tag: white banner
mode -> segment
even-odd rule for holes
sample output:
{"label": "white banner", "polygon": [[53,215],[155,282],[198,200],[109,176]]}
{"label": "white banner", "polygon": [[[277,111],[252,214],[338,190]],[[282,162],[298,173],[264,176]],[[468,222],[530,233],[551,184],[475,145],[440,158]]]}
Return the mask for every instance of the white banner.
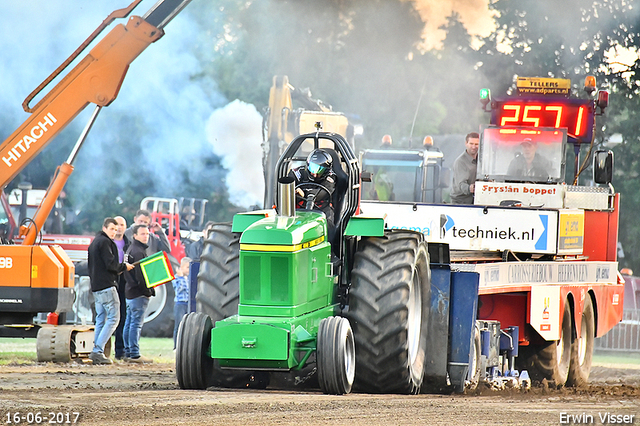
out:
{"label": "white banner", "polygon": [[505,286],[526,285],[571,284],[577,285],[584,284],[617,284],[617,262],[587,262],[583,261],[561,262],[547,262],[537,261],[535,262],[507,262],[476,264],[473,271],[480,273],[480,290]]}
{"label": "white banner", "polygon": [[560,185],[513,183],[490,182],[476,181],[474,203],[477,205],[488,205],[499,206],[501,202],[510,202],[527,207],[563,208],[564,200],[564,196],[566,185]]}
{"label": "white banner", "polygon": [[361,206],[362,213],[366,215],[385,216],[386,226],[390,229],[408,229],[424,233],[429,242],[447,242],[452,250],[477,250],[496,251],[509,250],[526,253],[556,253],[558,221],[558,211],[536,210],[521,208],[510,208],[471,206],[407,204],[397,204],[362,201]]}

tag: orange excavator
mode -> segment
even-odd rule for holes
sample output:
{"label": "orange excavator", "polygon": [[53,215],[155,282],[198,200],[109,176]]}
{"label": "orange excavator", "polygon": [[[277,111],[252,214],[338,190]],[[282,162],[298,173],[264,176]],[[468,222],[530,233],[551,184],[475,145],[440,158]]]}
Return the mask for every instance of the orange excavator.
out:
{"label": "orange excavator", "polygon": [[47,93],[33,107],[29,104],[55,79],[61,75],[114,20],[127,17],[142,0],[135,0],[128,7],[112,12],[78,49],[25,99],[22,108],[31,115],[0,146],[0,186],[3,188],[86,107],[93,103],[95,109],[66,162],[59,166],[43,200],[33,218],[20,226],[19,235],[23,239],[19,245],[0,245],[0,337],[37,337],[38,361],[67,362],[74,358],[87,356],[93,346],[93,326],[57,325],[60,321],[49,321],[57,324],[41,325],[34,324],[33,317],[42,312],[55,313],[50,318],[64,318],[64,312],[70,312],[75,298],[74,285],[74,265],[62,248],[56,245],[40,245],[36,242],[44,224],[73,169],[73,162],[102,108],[111,104],[116,98],[130,64],[151,44],[164,36],[164,27],[192,0],[160,0],[141,17],[132,15],[125,24],[116,25]]}

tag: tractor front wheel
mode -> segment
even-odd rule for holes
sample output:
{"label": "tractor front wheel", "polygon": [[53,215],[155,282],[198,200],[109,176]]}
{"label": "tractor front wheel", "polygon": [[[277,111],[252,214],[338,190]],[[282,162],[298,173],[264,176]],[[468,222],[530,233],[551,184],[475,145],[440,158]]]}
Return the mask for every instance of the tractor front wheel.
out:
{"label": "tractor front wheel", "polygon": [[329,317],[322,320],[319,325],[317,343],[317,360],[318,380],[321,390],[327,394],[348,394],[351,390],[355,375],[355,345],[352,331],[348,319],[341,317]]}
{"label": "tractor front wheel", "polygon": [[[239,266],[240,234],[232,232],[232,223],[217,223],[212,226],[210,236],[205,240],[202,254],[200,260],[201,264],[198,276],[198,288],[196,296],[196,311],[201,312],[209,316],[213,324],[238,313],[239,295]],[[224,370],[219,367],[219,363],[216,359],[213,364],[213,381],[212,385],[226,387],[239,387],[266,388],[269,382],[269,372],[259,372]]]}
{"label": "tractor front wheel", "polygon": [[205,314],[197,312],[193,312],[184,316],[180,324],[177,337],[176,356],[176,374],[179,385],[181,389],[205,389],[212,385],[213,373],[213,360],[209,355],[210,351],[212,323],[210,317]]}

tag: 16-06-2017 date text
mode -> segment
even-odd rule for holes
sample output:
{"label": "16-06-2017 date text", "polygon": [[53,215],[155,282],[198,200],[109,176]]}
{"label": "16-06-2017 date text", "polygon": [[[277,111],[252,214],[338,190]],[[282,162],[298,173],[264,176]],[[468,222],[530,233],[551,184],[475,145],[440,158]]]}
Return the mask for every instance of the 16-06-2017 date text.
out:
{"label": "16-06-2017 date text", "polygon": [[7,412],[4,417],[4,424],[73,424],[77,423],[80,417],[80,412],[17,412]]}

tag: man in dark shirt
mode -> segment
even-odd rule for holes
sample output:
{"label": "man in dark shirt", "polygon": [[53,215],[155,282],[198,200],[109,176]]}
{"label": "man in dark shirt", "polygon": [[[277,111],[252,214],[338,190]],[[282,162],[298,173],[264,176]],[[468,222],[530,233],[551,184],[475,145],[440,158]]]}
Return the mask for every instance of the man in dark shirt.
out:
{"label": "man in dark shirt", "polygon": [[[130,362],[139,363],[149,363],[154,362],[150,359],[140,355],[139,341],[143,324],[145,311],[149,303],[150,297],[155,295],[154,288],[147,288],[141,268],[138,263],[134,268],[125,274],[126,282],[125,292],[126,302],[126,319],[124,327],[123,336],[125,347],[125,359]],[[133,231],[133,240],[126,254],[126,259],[128,263],[133,264],[147,257],[147,253],[149,237],[149,229],[144,225],[134,225],[132,229]]]}
{"label": "man in dark shirt", "polygon": [[125,235],[131,242],[133,238],[133,226],[138,225],[144,225],[151,231],[148,243],[147,256],[154,254],[159,251],[163,251],[170,255],[171,248],[167,237],[161,225],[157,222],[151,223],[151,213],[147,210],[141,210],[143,209],[137,211],[134,217],[134,224],[125,231]]}
{"label": "man in dark shirt", "polygon": [[465,150],[455,161],[453,167],[453,180],[450,194],[452,203],[457,204],[473,204],[475,184],[477,169],[477,159],[479,147],[479,135],[476,131],[466,135],[465,140]]}
{"label": "man in dark shirt", "polygon": [[537,152],[537,143],[531,139],[527,138],[520,144],[522,151],[510,163],[507,173],[509,178],[521,179],[532,178],[532,180],[546,180],[549,176],[549,162],[539,154]]}
{"label": "man in dark shirt", "polygon": [[127,270],[133,269],[133,265],[119,261],[117,245],[113,241],[117,231],[117,223],[115,219],[109,217],[104,220],[102,230],[94,239],[88,249],[88,264],[91,287],[94,296],[96,313],[94,340],[94,348],[88,357],[96,364],[112,364],[111,360],[104,355],[104,349],[118,325],[120,314],[120,303],[117,289],[118,283],[118,275]]}

